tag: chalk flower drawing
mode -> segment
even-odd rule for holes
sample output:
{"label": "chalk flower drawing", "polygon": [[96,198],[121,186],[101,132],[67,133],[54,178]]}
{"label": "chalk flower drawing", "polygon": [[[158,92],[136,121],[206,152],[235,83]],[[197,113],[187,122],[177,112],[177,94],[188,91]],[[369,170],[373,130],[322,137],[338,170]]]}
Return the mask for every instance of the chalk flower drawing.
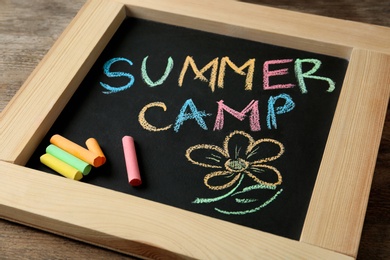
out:
{"label": "chalk flower drawing", "polygon": [[[282,175],[276,167],[266,164],[281,157],[284,152],[284,148],[283,144],[276,140],[267,138],[256,140],[246,132],[240,131],[235,131],[226,136],[222,147],[208,144],[201,144],[193,146],[187,149],[186,154],[186,158],[192,163],[207,168],[216,170],[205,175],[204,179],[204,183],[210,190],[228,190],[227,194],[213,198],[198,198],[192,203],[210,203],[219,201],[230,196],[234,196],[258,189],[262,189],[275,190],[277,186],[282,183]],[[272,197],[263,203],[247,210],[241,211],[228,211],[215,208],[219,212],[226,214],[242,215],[255,212],[266,206],[274,200],[282,191],[282,188]],[[238,190],[243,179],[248,177],[253,181],[253,185],[248,186]],[[257,201],[256,197],[247,199],[236,199],[236,203],[252,203]],[[273,152],[273,155],[268,154]]]}

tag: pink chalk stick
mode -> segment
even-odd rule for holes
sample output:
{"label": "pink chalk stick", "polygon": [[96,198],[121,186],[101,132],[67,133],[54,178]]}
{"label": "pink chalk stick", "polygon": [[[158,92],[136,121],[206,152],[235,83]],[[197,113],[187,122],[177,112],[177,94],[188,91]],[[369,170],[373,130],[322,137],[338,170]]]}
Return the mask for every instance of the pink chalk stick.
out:
{"label": "pink chalk stick", "polygon": [[138,186],[142,184],[137,159],[135,147],[133,138],[129,136],[123,136],[122,141],[126,166],[128,176],[129,184],[133,186]]}

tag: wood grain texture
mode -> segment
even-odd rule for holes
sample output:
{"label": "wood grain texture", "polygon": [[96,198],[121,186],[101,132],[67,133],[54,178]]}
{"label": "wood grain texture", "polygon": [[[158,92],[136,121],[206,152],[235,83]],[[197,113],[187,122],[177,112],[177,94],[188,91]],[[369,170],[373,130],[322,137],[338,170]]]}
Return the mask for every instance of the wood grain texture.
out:
{"label": "wood grain texture", "polygon": [[[360,202],[368,197],[371,187],[371,176],[367,174],[375,165],[377,148],[370,145],[379,142],[385,116],[384,111],[376,111],[373,104],[382,104],[382,108],[387,106],[388,99],[390,92],[390,75],[386,72],[390,71],[390,56],[364,50],[355,49],[352,53],[349,66],[346,74],[340,99],[345,101],[338,104],[319,171],[312,198],[301,237],[301,241],[315,244],[327,248],[333,248],[337,251],[342,250],[350,255],[357,255],[355,251],[360,241],[352,241],[350,237],[360,237],[362,225],[367,204]],[[337,221],[333,221],[333,216],[338,216]],[[332,201],[332,203],[320,203],[324,201]],[[359,109],[363,107],[367,109],[363,111]],[[328,200],[329,196],[334,199]]]}
{"label": "wood grain texture", "polygon": [[[0,0],[0,109],[2,110],[46,53],[60,34],[85,2],[77,0],[67,1],[32,0],[28,1],[20,0]],[[119,254],[32,229],[5,221],[0,221],[0,251],[5,259],[53,259],[98,258],[122,259],[126,257]],[[363,259],[385,259],[390,257],[390,232],[389,217],[390,213],[389,200],[389,189],[390,179],[389,175],[390,149],[390,121],[388,112],[382,139],[367,213],[358,258]],[[354,1],[293,1],[259,1],[254,2],[272,6],[370,23],[390,26],[390,21],[388,17],[390,5],[387,1],[363,1],[359,4]]]}
{"label": "wood grain texture", "polygon": [[[36,0],[32,1],[18,0],[0,0],[0,111],[4,109],[7,104],[19,89],[68,25],[84,4],[85,0],[72,0],[68,1],[56,0]],[[0,250],[2,259],[114,259],[133,259],[116,252],[87,244],[8,221],[0,220]]]}
{"label": "wood grain texture", "polygon": [[[82,81],[85,75],[90,69],[95,61],[94,57],[98,57],[109,40],[126,16],[125,10],[121,4],[113,3],[108,5],[106,1],[97,0],[86,3],[80,12],[84,15],[77,15],[45,56],[42,61],[30,75],[7,107],[2,111],[1,118],[3,126],[0,131],[2,150],[0,150],[0,157],[4,160],[21,165],[25,164],[31,155],[32,150],[28,147],[37,147],[39,142],[47,132]],[[23,128],[15,125],[13,121],[18,117],[23,117],[22,121],[29,127]],[[62,73],[55,73],[53,68],[57,68]],[[24,109],[12,109],[12,107],[20,107]],[[7,129],[17,129],[17,131],[7,131]]]}
{"label": "wood grain texture", "polygon": [[[187,211],[167,206],[163,204],[98,187],[43,173],[13,164],[0,161],[0,182],[4,182],[12,176],[15,182],[4,187],[0,191],[0,197],[4,198],[9,195],[0,205],[0,218],[4,212],[8,219],[15,220],[53,232],[114,249],[118,251],[153,259],[214,259],[218,258],[237,259],[254,259],[261,255],[267,259],[273,258],[286,259],[292,256],[306,258],[351,260],[351,257],[305,243],[270,234],[263,233],[256,230]],[[62,192],[53,192],[52,187]]]}

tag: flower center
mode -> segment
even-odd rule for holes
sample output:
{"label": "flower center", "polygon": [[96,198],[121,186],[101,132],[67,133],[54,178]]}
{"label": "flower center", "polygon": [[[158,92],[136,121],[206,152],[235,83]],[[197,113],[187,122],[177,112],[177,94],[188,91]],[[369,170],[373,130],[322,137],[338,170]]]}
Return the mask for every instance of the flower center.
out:
{"label": "flower center", "polygon": [[238,158],[234,160],[232,159],[230,159],[226,161],[225,166],[228,171],[236,172],[240,172],[248,168],[249,164],[244,160],[240,158]]}

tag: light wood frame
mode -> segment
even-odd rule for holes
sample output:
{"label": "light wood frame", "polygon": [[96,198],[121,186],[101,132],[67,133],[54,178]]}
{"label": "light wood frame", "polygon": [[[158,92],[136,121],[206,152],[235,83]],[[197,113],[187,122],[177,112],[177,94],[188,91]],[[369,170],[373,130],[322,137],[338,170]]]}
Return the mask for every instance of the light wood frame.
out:
{"label": "light wood frame", "polygon": [[[220,0],[89,0],[0,115],[0,217],[27,225],[137,256],[148,258],[168,257],[210,259],[299,258],[350,259],[356,257],[390,91],[390,28],[328,18],[231,1]],[[305,221],[300,240],[296,241],[197,214],[88,184],[70,180],[23,167],[75,91],[114,33],[127,15],[181,26],[308,51],[345,58],[350,61]]]}

